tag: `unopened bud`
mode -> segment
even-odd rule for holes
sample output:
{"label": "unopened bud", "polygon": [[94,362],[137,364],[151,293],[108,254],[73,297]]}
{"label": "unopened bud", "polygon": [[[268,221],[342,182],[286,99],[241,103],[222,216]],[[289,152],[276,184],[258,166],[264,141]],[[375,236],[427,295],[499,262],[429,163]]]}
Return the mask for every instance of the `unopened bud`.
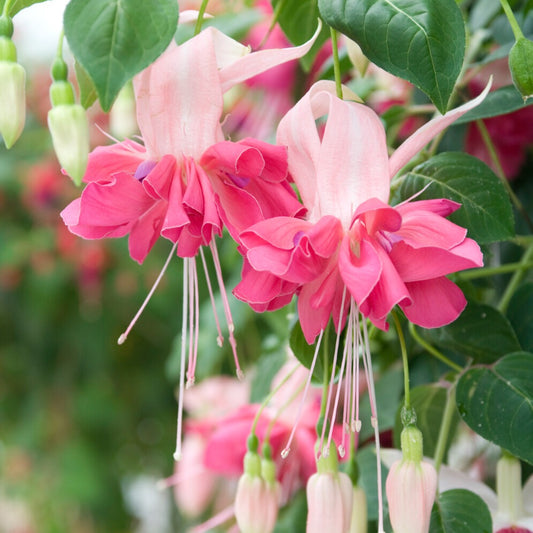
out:
{"label": "unopened bud", "polygon": [[533,41],[522,37],[516,41],[511,50],[509,56],[509,65],[514,85],[523,97],[524,101],[533,96]]}
{"label": "unopened bud", "polygon": [[75,104],[68,105],[59,105],[51,109],[48,114],[48,125],[52,138],[54,149],[59,162],[64,170],[72,179],[76,185],[80,185],[87,166],[89,147],[89,133],[87,117],[84,109],[81,105]]}
{"label": "unopened bud", "polygon": [[13,43],[8,39],[4,37],[0,37],[0,132],[4,139],[5,145],[9,150],[19,137],[24,127],[25,119],[25,71],[23,67],[14,61],[16,60],[16,52]]}
{"label": "unopened bud", "polygon": [[128,82],[119,93],[111,109],[110,116],[110,128],[112,135],[120,139],[129,137],[137,133],[138,129],[136,117],[136,111],[135,98],[132,84]]}

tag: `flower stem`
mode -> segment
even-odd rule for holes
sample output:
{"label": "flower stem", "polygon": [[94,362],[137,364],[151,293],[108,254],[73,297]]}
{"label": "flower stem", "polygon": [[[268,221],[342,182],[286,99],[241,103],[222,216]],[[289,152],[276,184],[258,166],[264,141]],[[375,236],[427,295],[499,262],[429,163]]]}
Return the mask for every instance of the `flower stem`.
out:
{"label": "flower stem", "polygon": [[409,330],[412,336],[416,341],[419,344],[424,348],[432,355],[447,365],[455,371],[460,372],[463,370],[461,366],[451,360],[430,344],[423,339],[418,333],[413,323],[409,323]]}
{"label": "flower stem", "polygon": [[296,365],[282,380],[274,389],[272,389],[260,406],[254,418],[251,429],[250,433],[255,435],[256,428],[261,415],[263,411],[270,401],[275,394],[281,389],[292,376],[298,367],[300,365]]}
{"label": "flower stem", "polygon": [[492,267],[477,268],[459,273],[457,275],[460,280],[470,280],[502,274],[519,271],[523,272],[529,269],[533,268],[533,261],[525,262],[522,261],[518,262],[510,263]]}
{"label": "flower stem", "polygon": [[394,311],[390,311],[397,331],[398,338],[400,345],[402,356],[403,369],[404,379],[404,404],[407,409],[411,408],[410,401],[410,387],[409,372],[408,359],[405,341],[405,339],[401,325],[397,315]]}
{"label": "flower stem", "polygon": [[3,8],[2,16],[8,17],[9,15],[9,11],[12,1],[13,0],[5,0],[5,2]]}
{"label": "flower stem", "polygon": [[203,0],[198,13],[198,17],[196,23],[194,31],[195,36],[200,33],[203,21],[204,16],[209,0]]}
{"label": "flower stem", "polygon": [[520,262],[523,268],[516,269],[499,303],[498,308],[503,314],[506,310],[513,295],[526,274],[526,270],[531,267],[531,261],[533,258],[533,244],[530,244],[526,250]]}
{"label": "flower stem", "polygon": [[514,35],[516,40],[524,37],[523,33],[509,4],[507,0],[500,0],[501,5],[508,20],[511,26]]}
{"label": "flower stem", "polygon": [[455,409],[455,395],[456,383],[453,383],[449,390],[447,392],[447,397],[442,419],[438,438],[434,456],[435,468],[438,472],[443,461],[451,425]]}
{"label": "flower stem", "polygon": [[330,31],[332,43],[333,61],[334,73],[336,89],[336,93],[338,98],[342,99],[342,85],[340,65],[338,50],[338,46],[337,31],[330,27]]}
{"label": "flower stem", "polygon": [[533,224],[526,210],[521,202],[512,189],[506,177],[494,144],[486,127],[485,123],[481,120],[477,120],[476,124],[482,137],[484,143],[496,168],[496,174],[502,183],[515,207],[519,212],[527,224],[530,230],[533,232]]}
{"label": "flower stem", "polygon": [[263,47],[271,34],[278,21],[281,12],[285,4],[285,0],[279,0],[276,5],[274,9],[272,20],[267,32],[261,41],[257,48],[260,49]]}

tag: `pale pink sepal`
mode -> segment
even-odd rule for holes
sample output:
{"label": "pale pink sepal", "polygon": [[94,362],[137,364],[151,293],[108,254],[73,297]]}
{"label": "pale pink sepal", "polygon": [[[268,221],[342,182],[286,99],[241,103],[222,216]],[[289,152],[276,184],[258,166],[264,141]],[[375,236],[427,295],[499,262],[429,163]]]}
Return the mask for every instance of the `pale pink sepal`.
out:
{"label": "pale pink sepal", "polygon": [[[318,26],[313,36],[305,43],[299,46],[279,49],[267,49],[243,55],[238,58],[233,54],[233,61],[226,61],[226,65],[221,68],[220,73],[220,79],[222,86],[224,92],[236,84],[246,80],[271,68],[280,64],[293,60],[298,59],[306,54],[310,50],[321,30],[322,24],[318,18]],[[230,39],[219,32],[217,36],[221,39]],[[221,62],[219,58],[219,67]]]}
{"label": "pale pink sepal", "polygon": [[463,105],[435,118],[420,128],[407,139],[393,154],[390,159],[389,166],[389,172],[391,179],[401,168],[429,142],[442,131],[467,112],[479,105],[485,98],[491,88],[492,82],[492,78],[479,96]]}

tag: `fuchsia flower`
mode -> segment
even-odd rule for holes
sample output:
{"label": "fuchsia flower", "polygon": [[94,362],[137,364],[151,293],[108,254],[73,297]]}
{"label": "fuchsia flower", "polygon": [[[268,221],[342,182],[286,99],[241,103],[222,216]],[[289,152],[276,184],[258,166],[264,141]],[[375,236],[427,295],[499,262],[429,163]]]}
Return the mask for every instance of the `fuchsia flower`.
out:
{"label": "fuchsia flower", "polygon": [[[289,149],[289,170],[308,212],[306,219],[278,217],[258,222],[241,233],[242,252],[245,257],[242,280],[233,293],[259,311],[281,308],[297,293],[299,318],[306,340],[311,343],[332,317],[338,332],[345,323],[351,295],[360,312],[381,328],[386,329],[386,316],[397,303],[411,321],[424,327],[438,327],[453,321],[467,303],[458,287],[445,277],[452,272],[482,265],[482,255],[477,244],[466,236],[466,230],[443,218],[459,208],[459,204],[445,199],[407,202],[393,207],[387,205],[391,179],[429,140],[484,98],[486,91],[477,99],[433,120],[417,131],[396,150],[392,157],[388,156],[384,129],[377,115],[365,105],[336,98],[334,82],[322,81],[315,84],[279,124],[277,141]],[[315,121],[327,115],[324,132],[321,138]]]}
{"label": "fuchsia flower", "polygon": [[196,255],[200,246],[209,244],[213,236],[221,233],[223,219],[235,232],[266,217],[297,214],[301,208],[291,190],[285,183],[286,174],[285,149],[251,139],[235,143],[225,141],[220,122],[223,110],[223,93],[232,86],[275,65],[300,57],[308,51],[313,40],[299,47],[264,51],[250,54],[247,48],[213,28],[208,28],[181,46],[172,43],[167,50],[157,61],[135,77],[134,82],[139,127],[144,144],[129,140],[110,146],[98,148],[91,153],[84,180],[87,185],[81,196],[60,213],[72,233],[91,239],[129,235],[129,248],[131,257],[141,264],[160,234],[178,245],[178,256],[189,257]]}

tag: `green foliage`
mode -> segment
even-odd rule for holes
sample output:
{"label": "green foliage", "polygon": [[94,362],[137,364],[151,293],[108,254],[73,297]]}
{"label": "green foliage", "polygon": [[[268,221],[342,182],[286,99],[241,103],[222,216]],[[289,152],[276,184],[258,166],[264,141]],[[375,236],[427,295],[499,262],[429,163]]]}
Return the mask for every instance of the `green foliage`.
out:
{"label": "green foliage", "polygon": [[93,80],[101,105],[105,111],[109,110],[120,89],[136,74],[153,62],[168,46],[176,30],[178,18],[178,3],[174,0],[162,0],[155,3],[138,0],[90,0],[71,0],[66,9],[64,17],[65,34],[71,48],[77,59]]}
{"label": "green foliage", "polygon": [[503,357],[492,366],[476,366],[466,371],[458,381],[456,400],[461,417],[478,434],[504,448],[520,459],[533,464],[533,353],[517,352]]}
{"label": "green foliage", "polygon": [[480,363],[493,363],[507,353],[522,350],[512,326],[503,314],[490,305],[470,302],[457,320],[446,326],[436,329],[424,330],[422,335],[432,343],[444,350],[452,350],[463,356],[465,361],[471,359]]}
{"label": "green foliage", "polygon": [[490,533],[492,530],[492,519],[488,508],[484,501],[477,495],[467,490],[461,489],[454,489],[439,494],[432,511],[429,533]]}
{"label": "green foliage", "polygon": [[514,234],[514,222],[510,201],[502,184],[492,170],[479,160],[467,154],[446,152],[437,155],[413,169],[405,176],[400,192],[402,199],[407,199],[427,187],[416,199],[447,198],[462,204],[461,208],[449,217],[455,223],[468,229],[468,236],[482,245],[511,238]]}
{"label": "green foliage", "polygon": [[427,94],[441,112],[445,112],[462,66],[465,47],[465,31],[461,13],[454,0],[319,0],[320,13],[326,22],[358,43],[367,57],[372,61],[389,72],[411,82]]}

